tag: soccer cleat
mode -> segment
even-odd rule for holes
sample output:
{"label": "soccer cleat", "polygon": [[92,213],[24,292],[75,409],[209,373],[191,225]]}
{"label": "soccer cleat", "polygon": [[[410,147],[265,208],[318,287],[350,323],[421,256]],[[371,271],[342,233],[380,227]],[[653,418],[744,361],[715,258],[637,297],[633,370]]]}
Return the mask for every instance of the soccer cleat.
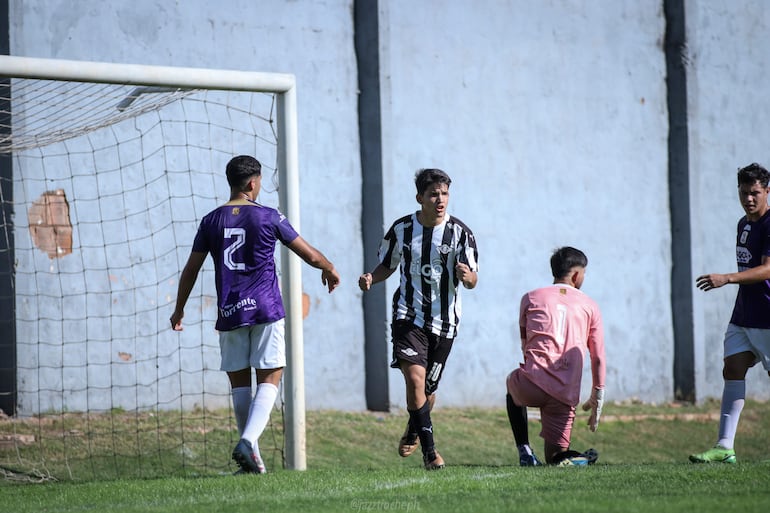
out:
{"label": "soccer cleat", "polygon": [[526,467],[541,466],[542,464],[537,457],[533,454],[529,455],[520,456],[520,467]]}
{"label": "soccer cleat", "polygon": [[399,443],[398,452],[401,457],[407,457],[411,455],[418,448],[419,444],[419,437],[412,438],[406,435],[401,438]]}
{"label": "soccer cleat", "polygon": [[735,464],[737,461],[734,449],[727,449],[717,444],[712,448],[704,452],[690,455],[689,460],[694,463],[724,463]]}
{"label": "soccer cleat", "polygon": [[233,451],[232,458],[239,466],[243,473],[251,473],[262,474],[266,473],[266,469],[261,459],[254,454],[252,446],[250,442],[244,439],[240,439]]}
{"label": "soccer cleat", "polygon": [[407,423],[407,427],[404,433],[399,442],[398,450],[399,456],[403,457],[407,457],[411,455],[418,448],[419,444],[419,438],[417,434],[409,432],[409,426]]}
{"label": "soccer cleat", "polygon": [[428,460],[429,456],[425,455],[424,458],[424,466],[426,470],[436,470],[441,469],[445,467],[445,463],[443,459],[437,451],[434,451],[434,457],[432,460]]}
{"label": "soccer cleat", "polygon": [[589,448],[588,450],[584,452],[581,456],[585,457],[587,460],[587,464],[590,465],[594,464],[597,460],[599,456],[598,451],[597,451],[593,448]]}
{"label": "soccer cleat", "polygon": [[592,448],[587,450],[586,452],[582,452],[568,451],[569,455],[558,463],[556,464],[560,467],[583,467],[594,464],[599,458],[599,453],[597,450]]}
{"label": "soccer cleat", "polygon": [[562,467],[571,466],[587,466],[589,463],[589,459],[583,455],[579,455],[581,456],[576,456],[565,458],[556,465]]}
{"label": "soccer cleat", "polygon": [[534,453],[530,454],[520,454],[520,466],[525,467],[542,466],[542,464],[539,460]]}
{"label": "soccer cleat", "polygon": [[[408,421],[406,428],[399,442],[398,452],[400,457],[407,457],[414,453],[420,443],[418,434],[415,432],[410,432],[410,424]],[[435,403],[436,396],[435,392],[427,397],[429,408],[432,410]]]}

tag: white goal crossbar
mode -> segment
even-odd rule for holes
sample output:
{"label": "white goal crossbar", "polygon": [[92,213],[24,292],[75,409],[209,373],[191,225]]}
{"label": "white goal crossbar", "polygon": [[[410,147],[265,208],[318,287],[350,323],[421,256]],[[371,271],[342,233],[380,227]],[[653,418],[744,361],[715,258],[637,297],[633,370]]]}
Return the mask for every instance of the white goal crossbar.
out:
{"label": "white goal crossbar", "polygon": [[[227,70],[107,63],[5,56],[0,56],[0,77],[139,85],[186,89],[208,89],[275,93],[277,98],[277,165],[279,172],[279,202],[281,210],[299,231],[300,220],[296,89],[295,76],[288,74]],[[281,253],[281,276],[286,308],[287,365],[284,387],[286,409],[285,420],[286,466],[291,469],[306,470],[305,408],[302,312],[301,260],[283,246]]]}

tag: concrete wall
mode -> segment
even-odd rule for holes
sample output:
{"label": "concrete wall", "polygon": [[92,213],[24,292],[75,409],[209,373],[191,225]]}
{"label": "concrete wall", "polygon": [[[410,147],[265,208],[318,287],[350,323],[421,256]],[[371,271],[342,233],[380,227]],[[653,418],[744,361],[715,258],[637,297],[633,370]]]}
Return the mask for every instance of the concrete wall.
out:
{"label": "concrete wall", "polygon": [[[479,243],[481,271],[478,288],[464,293],[464,321],[440,389],[441,405],[502,405],[505,375],[521,360],[517,330],[518,301],[524,291],[551,282],[548,259],[554,247],[571,244],[586,251],[590,261],[584,289],[602,306],[606,332],[609,400],[667,401],[673,399],[673,337],[670,306],[671,243],[668,198],[666,85],[662,2],[545,0],[422,1],[380,0],[385,224],[415,209],[413,177],[416,168],[437,165],[453,176],[451,211],[473,228]],[[364,409],[362,299],[355,282],[362,270],[360,174],[352,0],[173,2],[154,0],[98,1],[11,0],[11,48],[14,55],[103,61],[290,72],[298,77],[302,234],[334,260],[344,283],[331,297],[321,290],[316,272],[304,267],[304,289],[311,297],[311,311],[304,324],[308,408]],[[761,58],[768,17],[761,1],[686,3],[690,59],[690,107],[694,268],[704,272],[733,270],[734,225],[741,213],[735,194],[734,170],[748,161],[763,161],[763,82],[768,72]],[[734,298],[734,288],[696,296],[698,398],[720,393],[721,338]],[[399,372],[391,371],[391,403],[403,406],[403,386]],[[750,393],[764,393],[752,383]]]}
{"label": "concrete wall", "polygon": [[[446,169],[453,178],[450,210],[474,229],[479,245],[481,271],[478,288],[464,294],[464,320],[439,392],[442,404],[502,404],[505,376],[521,359],[518,334],[518,306],[522,292],[551,282],[548,260],[554,247],[571,244],[584,250],[590,259],[584,290],[601,305],[605,321],[608,367],[608,397],[614,400],[636,397],[653,402],[672,398],[672,334],[669,301],[670,260],[667,185],[665,61],[661,46],[665,23],[660,8],[644,2],[505,2],[449,3],[440,10],[431,2],[386,2],[387,35],[382,42],[390,91],[383,101],[389,108],[386,174],[387,219],[416,208],[411,178],[417,167],[436,166]],[[400,381],[393,379],[391,398],[401,400]]]}
{"label": "concrete wall", "polygon": [[[770,107],[761,85],[770,80],[767,56],[767,39],[770,34],[770,14],[764,1],[742,0],[738,2],[721,0],[708,2],[687,1],[688,73],[692,213],[693,269],[696,274],[735,272],[736,268],[735,255],[736,224],[744,214],[738,199],[736,173],[738,169],[752,162],[770,165],[770,151],[766,143],[770,134],[767,120],[770,115]],[[708,293],[696,292],[694,301],[696,348],[696,384],[699,398],[720,397],[722,388],[721,372],[723,335],[731,314],[737,290],[735,286],[726,286]],[[751,396],[764,399],[770,398],[767,374],[760,367],[750,370],[747,377],[747,393]]]}
{"label": "concrete wall", "polygon": [[[11,50],[14,55],[36,57],[293,73],[298,81],[299,141],[299,163],[301,171],[301,234],[334,262],[345,282],[331,297],[321,287],[319,273],[306,266],[303,270],[304,291],[310,296],[311,310],[305,321],[305,342],[307,402],[309,408],[364,409],[361,306],[355,279],[362,270],[360,234],[360,174],[356,104],[357,87],[352,28],[352,1],[344,0],[287,2],[282,0],[209,2],[205,0],[166,1],[150,0],[104,2],[96,1],[74,2],[49,0],[11,1]],[[209,364],[218,367],[218,361]]]}

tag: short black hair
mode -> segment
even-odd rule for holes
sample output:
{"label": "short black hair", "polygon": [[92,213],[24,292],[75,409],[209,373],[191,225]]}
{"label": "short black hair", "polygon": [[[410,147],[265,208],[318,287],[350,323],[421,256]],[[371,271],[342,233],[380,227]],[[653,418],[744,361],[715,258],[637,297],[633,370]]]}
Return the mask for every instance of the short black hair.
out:
{"label": "short black hair", "polygon": [[740,169],[739,170],[737,176],[738,182],[738,186],[743,185],[752,185],[758,181],[763,187],[767,188],[770,181],[770,172],[758,163],[752,163]]}
{"label": "short black hair", "polygon": [[574,267],[581,267],[585,268],[588,264],[588,260],[585,254],[581,251],[573,247],[565,246],[555,250],[551,257],[550,262],[553,277],[556,279],[561,279],[567,276]]}
{"label": "short black hair", "polygon": [[446,184],[448,188],[451,184],[451,179],[445,171],[435,168],[424,168],[419,170],[418,170],[415,176],[415,183],[418,194],[422,195],[430,185],[437,183],[442,184]]}
{"label": "short black hair", "polygon": [[246,155],[241,155],[233,158],[229,161],[226,167],[226,175],[228,183],[232,188],[243,189],[248,180],[255,176],[261,176],[261,164],[256,158]]}

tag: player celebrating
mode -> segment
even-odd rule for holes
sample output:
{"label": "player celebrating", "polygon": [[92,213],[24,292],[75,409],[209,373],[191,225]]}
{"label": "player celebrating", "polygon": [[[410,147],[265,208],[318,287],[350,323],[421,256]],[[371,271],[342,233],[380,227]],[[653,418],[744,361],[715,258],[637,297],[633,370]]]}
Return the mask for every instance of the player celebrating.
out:
{"label": "player celebrating", "polygon": [[392,328],[393,356],[391,367],[400,369],[405,379],[409,422],[399,444],[399,454],[404,457],[411,455],[421,443],[424,467],[429,470],[444,468],[444,461],[435,448],[431,415],[436,390],[457,332],[461,314],[460,283],[469,290],[477,285],[478,257],[475,239],[470,229],[447,211],[451,178],[441,169],[421,169],[416,173],[415,182],[420,210],[396,220],[386,233],[379,252],[379,263],[372,272],[359,276],[359,288],[367,292],[373,284],[386,280],[400,265],[400,284],[393,301]]}
{"label": "player celebrating", "polygon": [[738,272],[726,274],[709,274],[696,277],[696,286],[705,292],[729,284],[738,284],[738,292],[731,318],[724,336],[724,357],[723,372],[724,384],[717,444],[703,453],[689,455],[690,461],[697,463],[719,462],[726,463],[736,463],[734,440],[746,393],[745,378],[748,369],[760,361],[770,375],[770,217],[768,199],[770,191],[770,172],[758,164],[753,163],[737,171],[739,200],[746,214],[738,221],[736,251]]}
{"label": "player celebrating", "polygon": [[579,398],[585,349],[590,352],[593,389],[591,397],[582,408],[592,410],[588,423],[591,430],[596,431],[602,410],[606,372],[602,321],[600,311],[596,303],[580,290],[584,280],[587,259],[583,251],[570,247],[561,247],[554,252],[550,261],[554,284],[528,292],[523,297],[520,304],[520,333],[524,362],[507,377],[507,409],[510,423],[518,449],[520,466],[536,466],[541,464],[529,445],[526,406],[540,407],[542,427],[540,435],[544,440],[545,460],[547,464],[582,465],[593,463],[599,455],[592,449],[582,454],[570,449],[571,431]]}
{"label": "player celebrating", "polygon": [[[221,370],[226,371],[231,385],[233,405],[240,437],[232,455],[242,472],[263,474],[266,470],[259,451],[258,440],[267,424],[278,393],[278,387],[285,365],[284,320],[285,314],[275,269],[274,253],[276,242],[280,241],[310,265],[321,270],[321,280],[330,293],[339,285],[339,276],[331,262],[320,252],[300,237],[284,216],[276,210],[256,203],[261,186],[261,164],[252,156],[236,156],[226,166],[226,176],[231,191],[230,200],[204,217],[195,236],[192,251],[180,277],[176,306],[170,320],[173,330],[181,330],[184,307],[206,257],[210,253],[214,261],[218,316],[215,327],[218,332],[221,351]],[[251,366],[256,369],[257,389],[252,399]]]}

